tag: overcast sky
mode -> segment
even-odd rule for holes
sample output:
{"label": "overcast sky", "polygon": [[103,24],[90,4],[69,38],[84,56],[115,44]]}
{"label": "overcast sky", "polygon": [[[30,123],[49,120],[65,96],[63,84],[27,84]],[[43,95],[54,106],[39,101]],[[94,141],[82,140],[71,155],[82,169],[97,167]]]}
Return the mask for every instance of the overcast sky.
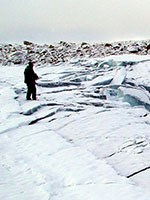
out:
{"label": "overcast sky", "polygon": [[150,39],[150,0],[0,0],[0,43],[6,42],[20,43],[27,40],[37,43],[49,43],[58,42],[62,40],[73,42],[92,42],[115,41],[134,39]]}

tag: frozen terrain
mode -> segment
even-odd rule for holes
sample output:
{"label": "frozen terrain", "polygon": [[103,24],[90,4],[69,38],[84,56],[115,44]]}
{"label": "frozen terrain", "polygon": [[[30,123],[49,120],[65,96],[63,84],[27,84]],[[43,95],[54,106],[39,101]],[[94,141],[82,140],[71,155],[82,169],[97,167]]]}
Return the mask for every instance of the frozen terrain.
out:
{"label": "frozen terrain", "polygon": [[37,83],[38,101],[25,101],[26,87],[23,76],[25,65],[12,65],[0,66],[0,170],[0,199],[3,200],[113,200],[150,200],[150,192],[149,188],[150,182],[150,103],[150,56],[128,55],[120,55],[101,58],[88,58],[72,59],[66,63],[38,65],[35,67],[35,71],[40,77]]}

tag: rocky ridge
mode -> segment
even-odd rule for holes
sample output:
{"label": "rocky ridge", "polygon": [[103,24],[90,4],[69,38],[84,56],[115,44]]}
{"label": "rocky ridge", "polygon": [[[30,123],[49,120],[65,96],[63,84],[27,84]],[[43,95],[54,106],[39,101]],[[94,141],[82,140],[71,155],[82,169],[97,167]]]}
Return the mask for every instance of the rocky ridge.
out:
{"label": "rocky ridge", "polygon": [[56,44],[44,45],[39,45],[28,41],[24,41],[23,44],[0,44],[0,64],[4,65],[19,64],[26,64],[29,60],[33,61],[36,65],[47,64],[57,64],[70,61],[70,59],[75,58],[79,58],[79,59],[84,57],[91,58],[103,57],[111,55],[133,54],[142,55],[146,55],[150,54],[150,40],[145,40],[141,41],[126,41],[122,42],[104,43],[99,43],[91,44],[84,42],[83,42],[79,44],[74,43],[70,43],[62,41]]}

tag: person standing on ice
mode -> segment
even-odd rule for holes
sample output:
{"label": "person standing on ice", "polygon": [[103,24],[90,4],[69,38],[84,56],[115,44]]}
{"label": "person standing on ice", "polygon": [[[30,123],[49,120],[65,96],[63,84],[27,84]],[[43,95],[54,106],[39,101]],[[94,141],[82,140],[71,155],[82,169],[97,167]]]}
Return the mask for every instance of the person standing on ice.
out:
{"label": "person standing on ice", "polygon": [[36,80],[39,78],[37,74],[34,72],[33,67],[33,63],[30,61],[24,71],[24,82],[26,83],[27,87],[27,93],[26,98],[27,100],[31,100],[31,96],[32,96],[32,99],[35,100],[36,100],[36,88],[35,83],[36,85]]}

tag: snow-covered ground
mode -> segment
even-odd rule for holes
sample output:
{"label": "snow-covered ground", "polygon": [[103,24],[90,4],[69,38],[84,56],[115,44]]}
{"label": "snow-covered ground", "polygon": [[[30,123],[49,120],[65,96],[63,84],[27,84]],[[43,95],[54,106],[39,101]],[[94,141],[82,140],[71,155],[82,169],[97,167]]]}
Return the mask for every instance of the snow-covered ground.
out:
{"label": "snow-covered ground", "polygon": [[101,59],[86,59],[72,60],[67,64],[37,66],[35,69],[36,73],[41,77],[37,83],[37,101],[25,101],[26,91],[23,74],[25,66],[0,66],[0,174],[0,199],[5,200],[117,200],[150,200],[150,194],[149,188],[150,182],[150,76],[150,56],[143,56],[124,55],[120,56],[112,56]]}

